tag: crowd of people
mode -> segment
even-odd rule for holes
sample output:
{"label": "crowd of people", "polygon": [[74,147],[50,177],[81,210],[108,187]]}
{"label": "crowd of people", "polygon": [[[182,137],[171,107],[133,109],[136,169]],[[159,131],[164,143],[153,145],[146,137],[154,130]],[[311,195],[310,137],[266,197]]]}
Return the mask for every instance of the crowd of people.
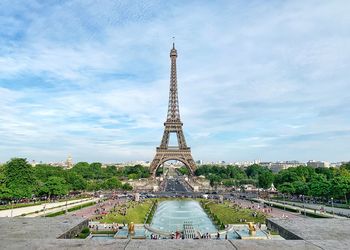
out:
{"label": "crowd of people", "polygon": [[[199,234],[193,239],[218,239],[218,240],[222,238],[219,232],[217,232],[214,238],[213,236],[212,238],[212,234],[208,233]],[[177,232],[171,234],[170,239],[185,239],[185,234],[179,231],[175,231]],[[169,237],[158,235],[160,234],[153,234],[153,232],[150,236],[150,239],[155,240],[163,239],[167,239]],[[228,239],[228,235],[226,232],[224,237],[223,235],[223,239],[227,240]]]}
{"label": "crowd of people", "polygon": [[94,231],[111,231],[116,232],[120,229],[124,228],[126,226],[124,222],[124,224],[120,224],[116,223],[109,224],[103,223],[105,224],[98,224],[100,223],[92,224],[93,223],[89,224],[89,228],[93,230]]}

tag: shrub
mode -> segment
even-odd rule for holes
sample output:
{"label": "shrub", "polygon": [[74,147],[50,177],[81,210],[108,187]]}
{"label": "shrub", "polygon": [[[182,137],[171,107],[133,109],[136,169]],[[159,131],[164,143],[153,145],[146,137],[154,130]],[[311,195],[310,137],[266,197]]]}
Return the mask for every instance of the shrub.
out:
{"label": "shrub", "polygon": [[86,228],[82,228],[84,229],[80,232],[83,233],[85,234],[90,233],[90,229],[88,227],[84,227]]}

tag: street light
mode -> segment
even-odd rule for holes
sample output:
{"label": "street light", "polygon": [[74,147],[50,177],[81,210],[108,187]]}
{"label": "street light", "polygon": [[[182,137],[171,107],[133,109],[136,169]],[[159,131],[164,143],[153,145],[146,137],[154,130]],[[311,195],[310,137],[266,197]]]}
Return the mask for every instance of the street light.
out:
{"label": "street light", "polygon": [[68,211],[67,206],[67,201],[68,203],[67,198],[67,194],[65,198],[66,198],[66,204],[65,208],[66,206],[65,213],[66,215]]}
{"label": "street light", "polygon": [[11,219],[13,216],[13,201],[11,201]]}
{"label": "street light", "polygon": [[46,210],[46,203],[44,203],[43,207],[44,217],[46,217],[46,212],[45,214]]}
{"label": "street light", "polygon": [[283,198],[284,210],[286,210],[286,206],[285,208],[286,205],[285,200],[285,194],[283,194]]}
{"label": "street light", "polygon": [[333,219],[334,217],[334,210],[333,201],[333,197],[331,197],[332,209]]}
{"label": "street light", "polygon": [[306,218],[306,213],[305,200],[305,195],[301,196],[303,197],[303,203],[304,211],[304,215]]}

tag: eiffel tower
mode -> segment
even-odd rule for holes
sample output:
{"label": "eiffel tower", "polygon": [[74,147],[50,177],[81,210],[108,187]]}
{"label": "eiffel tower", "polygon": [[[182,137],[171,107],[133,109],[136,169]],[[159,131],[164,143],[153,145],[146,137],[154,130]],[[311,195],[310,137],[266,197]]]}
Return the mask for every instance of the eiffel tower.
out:
{"label": "eiffel tower", "polygon": [[[164,124],[165,128],[160,146],[156,150],[156,154],[150,166],[150,171],[154,177],[155,176],[156,170],[160,166],[165,162],[171,160],[176,160],[181,162],[190,169],[191,175],[196,170],[196,166],[191,154],[191,149],[187,146],[182,128],[183,124],[180,119],[177,85],[177,75],[176,66],[177,50],[175,49],[175,45],[173,42],[173,47],[170,52],[171,64],[170,87],[168,109],[167,118]],[[178,146],[169,146],[169,138],[171,133],[175,133],[177,137]]]}

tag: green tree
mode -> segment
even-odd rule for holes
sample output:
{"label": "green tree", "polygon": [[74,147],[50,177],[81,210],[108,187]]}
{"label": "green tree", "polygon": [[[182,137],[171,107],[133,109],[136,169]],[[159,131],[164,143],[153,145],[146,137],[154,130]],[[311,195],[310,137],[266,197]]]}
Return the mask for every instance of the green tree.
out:
{"label": "green tree", "polygon": [[129,183],[125,183],[122,185],[122,189],[125,190],[132,190],[133,188]]}
{"label": "green tree", "polygon": [[215,186],[219,184],[222,180],[223,179],[219,176],[215,174],[211,174],[207,176],[209,177],[208,178],[210,182],[211,187],[212,186]]}
{"label": "green tree", "polygon": [[333,179],[334,175],[336,172],[332,170],[335,168],[331,168],[321,167],[320,168],[316,168],[315,171],[317,174],[321,174],[323,175],[329,180]]}
{"label": "green tree", "polygon": [[265,171],[259,174],[258,177],[258,183],[259,187],[265,188],[266,189],[270,187],[273,182],[274,178],[274,177],[273,173],[269,170],[265,170]]}
{"label": "green tree", "polygon": [[70,190],[85,190],[87,187],[87,181],[80,175],[75,172],[67,170],[65,174],[65,179],[70,188]]}
{"label": "green tree", "polygon": [[345,169],[349,171],[350,171],[350,162],[346,162],[348,163],[343,163],[340,168]]}
{"label": "green tree", "polygon": [[317,197],[329,197],[329,196],[331,193],[331,187],[330,183],[326,178],[325,176],[321,174],[317,174],[311,181],[309,184],[309,195]]}
{"label": "green tree", "polygon": [[7,188],[4,184],[0,184],[0,199],[6,200],[10,200],[13,196],[11,190]]}
{"label": "green tree", "polygon": [[349,195],[350,191],[350,177],[348,176],[336,176],[331,182],[332,192],[334,197],[339,198],[343,197],[345,201],[346,204],[347,202],[347,195]]}
{"label": "green tree", "polygon": [[190,173],[189,169],[187,167],[183,166],[179,168],[178,167],[178,171],[183,175],[189,175]]}
{"label": "green tree", "polygon": [[107,177],[109,178],[115,176],[119,176],[121,174],[117,169],[115,166],[111,165],[109,166],[107,166],[105,170],[106,174]]}
{"label": "green tree", "polygon": [[302,181],[296,181],[292,183],[295,188],[295,190],[294,194],[299,195],[307,195],[309,192],[309,187],[307,183]]}
{"label": "green tree", "polygon": [[231,187],[236,185],[236,181],[233,179],[227,179],[223,180],[223,185],[227,187]]}
{"label": "green tree", "polygon": [[105,172],[102,168],[102,164],[98,162],[93,162],[95,163],[91,163],[89,167],[91,172],[92,172],[92,178],[97,179],[102,179],[106,177]]}
{"label": "green tree", "polygon": [[51,166],[46,164],[39,164],[34,167],[33,168],[33,172],[36,178],[41,181],[44,182],[46,182],[47,181],[49,177],[54,176],[63,177],[65,173],[65,170],[60,167]]}
{"label": "green tree", "polygon": [[266,168],[262,166],[257,164],[253,164],[253,165],[248,166],[245,171],[248,177],[252,178],[256,178],[257,179],[259,174],[265,172],[266,170]]}
{"label": "green tree", "polygon": [[226,167],[226,169],[227,175],[231,178],[235,179],[236,180],[240,180],[245,179],[248,177],[243,169],[236,166],[234,166],[230,165]]}
{"label": "green tree", "polygon": [[31,198],[36,184],[36,181],[33,174],[33,169],[31,165],[23,158],[14,158],[5,164],[4,171],[4,183],[6,192],[14,198]]}
{"label": "green tree", "polygon": [[283,170],[278,173],[275,177],[275,181],[273,182],[275,183],[277,188],[279,188],[279,186],[285,183],[292,183],[296,181],[301,181],[304,179],[300,176],[298,176],[298,175],[295,171],[291,171],[290,168],[289,169]]}
{"label": "green tree", "polygon": [[89,180],[91,181],[87,181],[87,183],[86,190],[91,191],[97,191],[102,189],[102,184],[104,184],[99,181],[93,180]]}
{"label": "green tree", "polygon": [[48,179],[44,184],[41,189],[41,194],[45,194],[49,196],[48,197],[56,196],[60,196],[65,195],[68,193],[68,186],[64,178],[55,176],[52,176],[48,178]]}
{"label": "green tree", "polygon": [[134,173],[130,174],[127,176],[129,180],[132,180],[139,179],[139,175],[137,173]]}
{"label": "green tree", "polygon": [[76,172],[76,173],[81,175],[86,179],[101,179],[105,178],[105,173],[102,169],[102,164],[100,163],[95,162],[90,164],[86,162],[78,162],[72,169],[72,171]]}
{"label": "green tree", "polygon": [[278,190],[282,193],[289,194],[294,194],[295,192],[295,188],[292,183],[282,183],[284,184],[280,185]]}
{"label": "green tree", "polygon": [[108,179],[103,182],[101,186],[102,186],[102,188],[107,190],[110,189],[117,189],[122,187],[122,184],[120,180],[116,177],[112,177]]}

